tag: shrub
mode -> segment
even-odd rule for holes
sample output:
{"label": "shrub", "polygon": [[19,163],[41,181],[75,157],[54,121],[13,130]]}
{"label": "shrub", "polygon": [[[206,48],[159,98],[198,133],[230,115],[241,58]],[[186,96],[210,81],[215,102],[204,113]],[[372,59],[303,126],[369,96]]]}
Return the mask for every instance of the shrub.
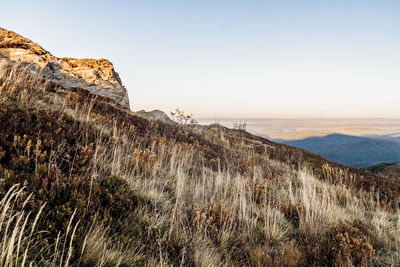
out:
{"label": "shrub", "polygon": [[303,254],[299,249],[288,244],[284,244],[279,248],[280,254],[279,261],[279,265],[284,266],[292,267],[295,266],[299,266],[303,264],[304,262],[304,258],[305,258]]}
{"label": "shrub", "polygon": [[248,124],[244,121],[245,122],[239,121],[241,122],[234,122],[233,125],[233,129],[242,131],[246,131],[247,125]]}
{"label": "shrub", "polygon": [[195,124],[197,123],[195,119],[193,119],[193,115],[191,114],[184,114],[186,113],[178,108],[175,108],[177,109],[173,112],[170,112],[171,117],[172,115],[173,120],[180,124],[184,125],[191,124]]}
{"label": "shrub", "polygon": [[148,173],[152,171],[155,167],[157,163],[157,157],[155,153],[150,151],[149,149],[139,150],[141,149],[135,149],[133,152],[132,157],[131,155],[128,159],[129,164],[133,164],[130,166],[136,166],[140,174],[141,173]]}
{"label": "shrub", "polygon": [[222,229],[225,226],[232,223],[233,219],[232,208],[227,208],[222,201],[218,204],[207,204],[206,208],[199,209],[201,208],[195,208],[192,212],[192,225],[195,229],[200,230],[206,230],[212,232],[210,233],[215,233]]}
{"label": "shrub", "polygon": [[259,182],[255,182],[251,180],[248,180],[247,184],[252,197],[252,200],[256,202],[258,204],[263,203],[266,191],[266,188],[264,184]]}
{"label": "shrub", "polygon": [[298,204],[294,204],[291,203],[287,204],[282,204],[280,205],[280,209],[284,215],[286,219],[292,223],[293,223],[294,226],[297,227],[299,226],[300,218],[304,212],[304,207]]}
{"label": "shrub", "polygon": [[358,228],[349,224],[344,222],[339,225],[332,230],[332,253],[333,261],[335,265],[347,265],[363,266],[367,264],[372,257],[374,255],[375,251],[372,246],[367,240],[367,239]]}

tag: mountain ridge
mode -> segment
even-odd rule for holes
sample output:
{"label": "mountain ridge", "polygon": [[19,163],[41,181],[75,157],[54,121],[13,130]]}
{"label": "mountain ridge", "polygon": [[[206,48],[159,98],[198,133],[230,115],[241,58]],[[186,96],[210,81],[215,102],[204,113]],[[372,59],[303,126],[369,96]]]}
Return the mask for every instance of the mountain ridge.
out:
{"label": "mountain ridge", "polygon": [[355,136],[339,134],[332,134],[322,137],[311,137],[299,140],[290,141],[284,140],[276,140],[278,142],[305,149],[309,151],[323,156],[331,160],[350,166],[363,168],[385,162],[400,162],[400,143],[395,139],[387,137],[383,138],[365,136]]}

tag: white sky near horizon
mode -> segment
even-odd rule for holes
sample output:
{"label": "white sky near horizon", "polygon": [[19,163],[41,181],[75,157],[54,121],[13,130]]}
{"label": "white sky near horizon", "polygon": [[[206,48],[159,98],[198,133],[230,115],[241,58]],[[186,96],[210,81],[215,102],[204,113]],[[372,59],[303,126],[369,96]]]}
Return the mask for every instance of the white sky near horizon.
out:
{"label": "white sky near horizon", "polygon": [[198,117],[266,117],[309,118],[335,117],[380,118],[400,118],[400,1],[285,1],[180,1],[176,0],[168,1],[22,1],[1,2],[0,26],[14,31],[33,40],[58,57],[106,58],[112,61],[129,93],[132,110],[159,109],[167,112],[179,108]]}

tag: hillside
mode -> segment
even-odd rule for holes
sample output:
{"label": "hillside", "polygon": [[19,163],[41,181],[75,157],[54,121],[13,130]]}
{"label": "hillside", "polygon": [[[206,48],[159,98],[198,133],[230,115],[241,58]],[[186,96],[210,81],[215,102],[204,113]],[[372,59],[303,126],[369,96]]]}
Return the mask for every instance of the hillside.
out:
{"label": "hillside", "polygon": [[399,230],[400,220],[399,211],[400,183],[368,172],[334,163],[304,150],[273,142],[241,130],[232,130],[216,124],[205,126],[165,122],[151,116],[147,119],[130,112],[123,103],[80,87],[71,88],[60,83],[53,83],[33,70],[35,65],[16,64],[6,59],[0,62],[0,201],[1,266],[268,266],[377,266],[398,265],[400,261]]}
{"label": "hillside", "polygon": [[333,134],[322,137],[312,137],[300,140],[289,141],[279,140],[278,141],[289,145],[305,149],[309,151],[320,155],[330,160],[341,163],[345,165],[363,168],[385,162],[400,162],[400,143],[396,138],[389,136],[361,137],[338,134]]}
{"label": "hillside", "polygon": [[390,163],[380,163],[382,164],[375,165],[367,168],[367,171],[369,171],[376,174],[381,175],[395,181],[400,182],[400,164]]}

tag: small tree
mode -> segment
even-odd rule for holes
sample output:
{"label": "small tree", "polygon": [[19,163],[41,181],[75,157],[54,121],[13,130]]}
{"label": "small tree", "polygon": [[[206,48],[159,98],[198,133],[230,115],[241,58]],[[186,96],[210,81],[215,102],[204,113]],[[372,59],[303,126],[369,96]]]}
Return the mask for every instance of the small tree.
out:
{"label": "small tree", "polygon": [[237,130],[241,130],[246,131],[247,125],[247,123],[245,122],[241,122],[241,121],[239,122],[234,122],[233,124],[233,128]]}
{"label": "small tree", "polygon": [[183,111],[178,108],[176,108],[174,112],[170,112],[170,114],[173,120],[179,124],[184,125],[191,124],[197,124],[197,121],[194,119],[192,114],[185,114],[184,111]]}

